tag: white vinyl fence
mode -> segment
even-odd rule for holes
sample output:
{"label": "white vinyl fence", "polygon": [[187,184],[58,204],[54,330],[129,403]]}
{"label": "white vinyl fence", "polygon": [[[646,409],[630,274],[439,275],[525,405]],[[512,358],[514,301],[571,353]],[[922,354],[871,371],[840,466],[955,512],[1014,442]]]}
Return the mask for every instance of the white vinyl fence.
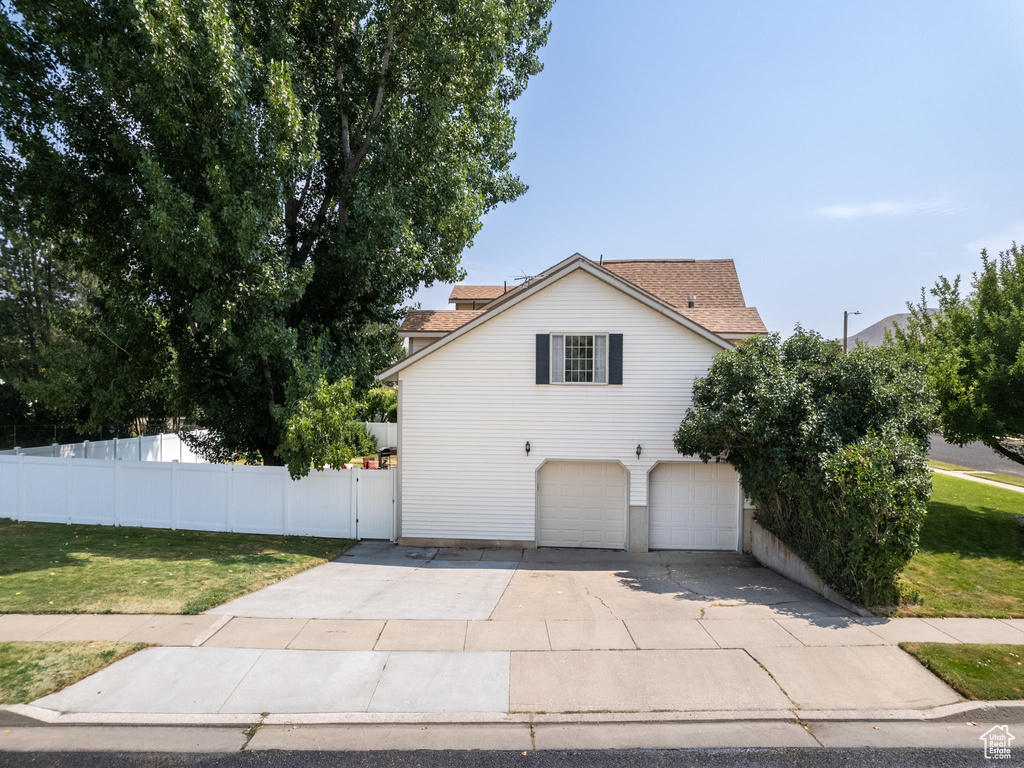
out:
{"label": "white vinyl fence", "polygon": [[395,448],[398,444],[398,423],[391,423],[364,422],[369,432],[376,438],[378,450],[385,448]]}
{"label": "white vinyl fence", "polygon": [[192,530],[301,535],[347,538],[394,538],[396,471],[359,469],[314,471],[298,481],[291,480],[286,468],[148,461],[138,462],[22,456],[0,456],[0,516],[23,521],[99,524]]}
{"label": "white vinyl fence", "polygon": [[[184,463],[206,463],[206,459],[193,452],[176,432],[155,435],[61,444],[55,443],[43,446],[23,447],[0,451],[0,455],[21,455],[65,458],[144,461],[178,461]],[[376,438],[378,449],[397,447],[397,423],[364,422],[369,432]]]}
{"label": "white vinyl fence", "polygon": [[205,459],[194,453],[177,433],[168,433],[155,435],[61,444],[55,444],[0,451],[0,455],[23,455],[46,457],[111,460],[116,459],[135,461],[176,461],[184,463],[206,463]]}

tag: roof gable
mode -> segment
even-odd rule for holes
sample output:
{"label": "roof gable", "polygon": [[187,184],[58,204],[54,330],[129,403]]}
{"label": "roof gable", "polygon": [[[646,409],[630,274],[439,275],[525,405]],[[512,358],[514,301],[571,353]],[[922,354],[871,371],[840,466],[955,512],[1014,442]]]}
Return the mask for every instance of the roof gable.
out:
{"label": "roof gable", "polygon": [[492,317],[521,302],[567,275],[577,270],[585,271],[690,330],[721,348],[728,349],[732,347],[730,342],[687,317],[665,302],[577,253],[530,281],[511,290],[489,303],[486,308],[477,311],[478,316],[426,347],[412,354],[379,374],[377,380],[386,380],[423,358],[472,330]]}

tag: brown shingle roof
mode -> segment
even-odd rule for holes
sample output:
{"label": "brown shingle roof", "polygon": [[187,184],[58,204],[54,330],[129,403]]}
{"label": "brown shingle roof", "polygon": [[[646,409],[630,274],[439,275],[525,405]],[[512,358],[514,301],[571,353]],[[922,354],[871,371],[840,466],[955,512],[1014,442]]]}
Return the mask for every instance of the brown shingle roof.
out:
{"label": "brown shingle roof", "polygon": [[696,307],[731,307],[742,308],[746,306],[734,264],[731,259],[688,260],[605,260],[601,266],[675,307],[686,308],[691,295],[697,295]]}
{"label": "brown shingle roof", "polygon": [[[687,307],[690,296],[697,295],[696,307],[746,307],[734,263],[731,259],[683,260],[638,259],[634,260],[604,260],[601,266],[674,307],[681,308]],[[504,286],[464,285],[453,286],[449,300],[493,300],[505,292]]]}
{"label": "brown shingle roof", "polygon": [[484,310],[410,310],[399,328],[399,332],[449,332],[455,330],[481,314]]}
{"label": "brown shingle roof", "polygon": [[457,300],[489,300],[494,299],[502,295],[505,291],[505,286],[472,285],[464,284],[454,285],[449,298],[450,303]]}
{"label": "brown shingle roof", "polygon": [[680,313],[707,329],[715,333],[726,334],[768,333],[756,307],[733,307],[691,308],[683,307],[677,309]]}
{"label": "brown shingle roof", "polygon": [[[605,260],[600,266],[667,304],[713,333],[725,334],[767,333],[766,329],[756,308],[746,306],[734,264],[731,259],[702,260],[673,260],[640,259],[636,260]],[[400,328],[400,332],[451,332],[487,310],[411,310]],[[448,300],[493,300],[524,286],[517,285],[505,290],[504,286],[455,285]],[[697,295],[696,307],[687,307],[691,295]]]}

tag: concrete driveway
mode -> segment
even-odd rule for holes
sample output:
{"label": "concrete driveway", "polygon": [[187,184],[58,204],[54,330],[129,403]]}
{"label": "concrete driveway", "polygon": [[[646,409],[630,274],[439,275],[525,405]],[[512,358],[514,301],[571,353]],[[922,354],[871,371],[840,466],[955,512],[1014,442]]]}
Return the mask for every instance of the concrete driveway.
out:
{"label": "concrete driveway", "polygon": [[657,552],[638,555],[612,551],[544,549],[534,550],[441,550],[401,547],[379,542],[363,542],[333,562],[320,566],[213,609],[210,613],[241,617],[330,619],[425,620],[567,621],[682,620],[725,618],[819,618],[851,615],[847,611],[757,564],[751,557],[729,553]]}
{"label": "concrete driveway", "polygon": [[725,553],[627,553],[571,550],[425,550],[363,542],[341,558],[212,610],[216,623],[198,647],[164,647],[145,650],[35,704],[66,712],[225,715],[236,713],[507,713],[710,711],[921,710],[961,701],[959,696],[896,646],[901,641],[969,642],[980,636],[1024,644],[1024,627],[1007,620],[941,620],[860,618],[740,555]]}

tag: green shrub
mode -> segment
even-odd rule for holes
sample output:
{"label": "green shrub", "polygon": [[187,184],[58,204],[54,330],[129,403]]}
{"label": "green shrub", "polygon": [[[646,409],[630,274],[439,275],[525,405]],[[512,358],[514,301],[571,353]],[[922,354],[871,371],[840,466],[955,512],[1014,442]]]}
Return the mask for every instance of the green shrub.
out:
{"label": "green shrub", "polygon": [[849,598],[865,604],[892,603],[898,598],[898,575],[915,552],[930,490],[930,473],[924,461],[931,421],[928,398],[919,364],[891,344],[877,348],[859,346],[846,356],[837,343],[800,329],[783,343],[777,335],[752,339],[716,357],[707,377],[694,383],[694,401],[674,439],[679,452],[729,462],[739,471],[744,492],[757,508],[754,518],[803,558],[825,582]]}

